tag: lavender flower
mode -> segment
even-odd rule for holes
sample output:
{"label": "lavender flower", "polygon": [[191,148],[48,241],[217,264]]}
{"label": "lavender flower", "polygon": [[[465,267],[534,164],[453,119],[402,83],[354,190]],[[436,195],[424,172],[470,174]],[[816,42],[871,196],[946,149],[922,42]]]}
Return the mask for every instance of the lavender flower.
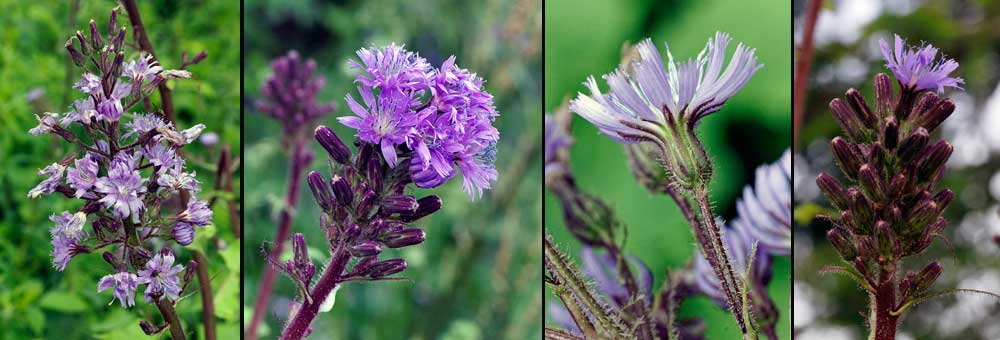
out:
{"label": "lavender flower", "polygon": [[411,110],[418,103],[408,95],[398,91],[388,91],[380,93],[377,99],[371,89],[364,86],[357,88],[364,103],[364,107],[354,100],[353,96],[347,95],[346,100],[349,107],[356,116],[337,117],[339,122],[358,131],[356,136],[362,141],[380,146],[383,157],[390,166],[394,168],[397,163],[396,145],[404,144],[408,147],[416,149],[418,153],[427,153],[427,147],[418,134],[416,126],[429,117],[433,108],[429,106],[419,112]]}
{"label": "lavender flower", "polygon": [[66,181],[72,189],[76,190],[74,196],[78,198],[83,197],[89,193],[96,183],[98,174],[98,164],[88,152],[84,157],[74,161],[75,167],[67,169],[67,176]]}
{"label": "lavender flower", "polygon": [[133,80],[137,84],[141,84],[145,80],[153,80],[163,69],[151,55],[145,53],[141,53],[138,59],[125,63],[123,67],[123,75]]}
{"label": "lavender flower", "polygon": [[181,290],[180,283],[180,278],[176,275],[184,270],[183,265],[174,265],[175,257],[169,253],[165,254],[159,253],[152,258],[146,265],[146,269],[138,270],[138,284],[147,284],[144,295],[145,301],[148,303],[154,300],[160,300],[165,297],[175,300],[178,298]]}
{"label": "lavender flower", "polygon": [[29,130],[30,133],[35,136],[51,132],[53,127],[56,125],[55,119],[58,118],[58,114],[50,112],[45,112],[41,116],[35,115],[37,120],[39,121],[39,125]]}
{"label": "lavender flower", "polygon": [[427,88],[432,69],[429,63],[416,53],[405,50],[403,46],[391,45],[380,48],[362,48],[356,52],[361,62],[350,60],[350,67],[357,70],[356,81],[367,87],[403,91],[421,91]]}
{"label": "lavender flower", "polygon": [[164,122],[158,115],[146,113],[146,114],[137,113],[130,122],[126,123],[127,132],[122,136],[122,140],[127,140],[131,135],[140,136],[148,132],[167,127],[168,123]]}
{"label": "lavender flower", "polygon": [[64,114],[59,123],[63,127],[67,127],[73,123],[78,123],[84,125],[90,124],[91,120],[97,115],[97,112],[93,102],[89,97],[85,99],[80,99],[75,101],[72,107],[73,111],[70,111]]}
{"label": "lavender flower", "polygon": [[737,202],[737,210],[741,218],[733,221],[733,229],[746,229],[753,238],[760,242],[760,247],[768,253],[776,255],[789,255],[791,250],[791,229],[792,225],[791,214],[791,155],[790,150],[786,150],[780,160],[774,164],[764,165],[757,168],[754,187],[747,185],[744,190],[742,199]]}
{"label": "lavender flower", "polygon": [[73,257],[87,249],[79,244],[80,240],[66,237],[62,235],[52,235],[51,242],[53,249],[50,255],[53,257],[52,263],[54,268],[59,271],[63,271]]}
{"label": "lavender flower", "polygon": [[91,73],[86,73],[82,75],[82,79],[73,86],[76,89],[86,94],[92,94],[96,95],[102,91],[102,86],[99,77]]}
{"label": "lavender flower", "polygon": [[51,243],[53,246],[52,257],[53,255],[53,265],[58,271],[63,271],[70,260],[78,253],[86,251],[86,247],[79,245],[79,242],[87,239],[89,234],[83,229],[86,219],[86,214],[80,212],[73,214],[65,211],[58,215],[51,215],[49,219],[57,224],[50,231],[52,238]]}
{"label": "lavender flower", "polygon": [[176,217],[178,221],[200,226],[211,224],[212,212],[209,208],[207,202],[203,200],[193,199],[188,202],[187,208]]}
{"label": "lavender flower", "polygon": [[214,132],[210,132],[200,135],[199,142],[204,146],[210,148],[217,144],[220,138],[218,134]]}
{"label": "lavender flower", "polygon": [[134,296],[138,286],[138,277],[134,274],[127,272],[120,272],[115,274],[107,275],[101,278],[98,284],[98,293],[110,288],[114,288],[113,293],[114,297],[109,304],[113,303],[115,299],[118,299],[124,309],[135,305]]}
{"label": "lavender flower", "polygon": [[163,190],[176,191],[184,190],[193,193],[198,193],[200,190],[199,182],[197,181],[193,172],[191,173],[184,172],[184,168],[181,166],[174,166],[161,174],[157,180],[157,182]]}
{"label": "lavender flower", "polygon": [[138,222],[141,213],[144,208],[143,197],[147,189],[145,185],[146,179],[141,176],[139,171],[135,169],[134,159],[123,154],[111,161],[110,169],[107,176],[99,178],[95,184],[95,191],[105,195],[99,200],[107,209],[112,209],[116,217],[132,217],[133,222]]}
{"label": "lavender flower", "polygon": [[171,233],[175,241],[182,246],[190,245],[193,241],[195,232],[194,228],[191,224],[183,222],[178,222],[172,227]]}
{"label": "lavender flower", "polygon": [[66,167],[58,163],[52,163],[52,164],[42,169],[38,173],[39,176],[48,176],[48,177],[28,192],[28,198],[36,198],[44,194],[48,194],[54,192],[59,185],[63,178]]}
{"label": "lavender flower", "polygon": [[162,173],[178,165],[183,165],[183,160],[177,157],[173,148],[167,146],[162,143],[156,143],[144,146],[141,150],[144,157],[154,166],[158,173]]}
{"label": "lavender flower", "polygon": [[960,89],[964,82],[962,78],[948,76],[960,66],[955,60],[942,56],[940,60],[936,60],[938,49],[929,44],[922,45],[919,49],[905,45],[905,41],[897,34],[894,34],[894,48],[890,48],[886,40],[880,40],[881,51],[886,61],[885,66],[891,70],[901,85],[914,91],[927,90],[935,90],[941,94],[947,86]]}
{"label": "lavender flower", "polygon": [[312,126],[313,122],[333,111],[335,107],[333,103],[320,103],[316,97],[325,85],[325,79],[321,76],[313,76],[317,65],[311,58],[303,62],[297,51],[291,51],[286,55],[272,61],[271,66],[273,73],[261,87],[261,92],[265,99],[256,103],[257,108],[283,125],[286,134],[295,135],[303,126]]}

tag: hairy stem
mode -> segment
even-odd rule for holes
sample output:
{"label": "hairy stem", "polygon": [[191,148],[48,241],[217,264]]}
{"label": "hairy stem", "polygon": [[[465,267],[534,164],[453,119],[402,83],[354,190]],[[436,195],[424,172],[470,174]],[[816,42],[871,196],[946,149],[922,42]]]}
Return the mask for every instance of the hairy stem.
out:
{"label": "hairy stem", "polygon": [[805,100],[806,96],[813,52],[813,41],[814,31],[819,11],[823,0],[807,0],[808,4],[802,35],[795,67],[793,95],[793,149],[797,144],[799,132],[801,128],[804,111]]}
{"label": "hairy stem", "polygon": [[330,294],[340,283],[342,279],[341,275],[345,269],[351,257],[346,248],[346,245],[341,244],[334,249],[331,262],[326,268],[319,280],[309,294],[310,299],[304,300],[300,309],[291,319],[281,335],[280,340],[296,340],[303,339],[310,328],[311,324],[317,315],[320,307]]}
{"label": "hairy stem", "polygon": [[742,294],[725,247],[720,227],[716,223],[708,196],[708,189],[700,188],[694,191],[695,200],[698,205],[699,220],[702,224],[695,228],[701,228],[707,237],[708,244],[704,251],[707,259],[716,259],[710,261],[726,295],[728,304],[745,338],[748,333],[747,326],[744,322],[743,310],[739,298]]}
{"label": "hairy stem", "polygon": [[206,340],[216,340],[215,314],[211,284],[207,269],[208,265],[208,260],[201,251],[195,250],[193,256],[197,264],[196,270],[199,284],[202,303],[202,317]]}
{"label": "hairy stem", "polygon": [[[270,256],[280,258],[284,248],[284,244],[288,239],[293,218],[292,214],[297,204],[299,190],[301,185],[303,174],[307,166],[305,144],[301,141],[296,141],[293,149],[288,190],[286,196],[285,205],[280,215],[275,245]],[[269,265],[265,269],[254,307],[254,313],[249,326],[246,331],[246,339],[257,340],[257,330],[264,317],[277,273],[277,269]]]}
{"label": "hairy stem", "polygon": [[572,295],[590,315],[595,323],[594,326],[601,332],[605,334],[622,334],[626,332],[616,320],[605,310],[605,306],[591,293],[590,289],[580,276],[578,272],[571,263],[567,262],[565,258],[547,236],[544,240],[543,244],[544,250],[544,259],[549,271],[563,283],[563,288],[570,292]]}
{"label": "hairy stem", "polygon": [[870,292],[870,306],[869,327],[871,331],[868,340],[894,340],[899,322],[900,315],[893,315],[896,303],[896,297],[894,273],[883,269],[879,275],[879,280],[874,292]]}
{"label": "hairy stem", "polygon": [[[133,29],[133,34],[137,41],[141,50],[151,55],[154,60],[159,61],[155,53],[141,19],[140,13],[137,5],[136,0],[122,0]],[[164,118],[171,122],[175,122],[174,110],[173,105],[171,91],[164,81],[158,87],[161,100],[161,107]]]}

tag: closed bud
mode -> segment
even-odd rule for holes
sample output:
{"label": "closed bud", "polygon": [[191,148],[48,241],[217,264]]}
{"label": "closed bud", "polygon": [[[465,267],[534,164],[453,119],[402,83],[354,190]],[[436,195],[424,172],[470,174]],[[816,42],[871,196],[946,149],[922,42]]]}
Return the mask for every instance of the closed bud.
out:
{"label": "closed bud", "polygon": [[315,138],[335,161],[341,164],[345,165],[349,164],[351,153],[348,148],[332,129],[324,125],[321,125],[314,130]]}
{"label": "closed bud", "polygon": [[376,158],[373,158],[369,160],[367,167],[367,172],[368,182],[370,185],[372,190],[377,193],[382,192],[383,187],[382,162]]}
{"label": "closed bud", "polygon": [[72,43],[72,39],[66,42],[65,47],[70,55],[73,62],[76,66],[83,66],[85,61],[85,57],[74,47]]}
{"label": "closed bud", "polygon": [[399,273],[405,270],[408,267],[404,259],[391,259],[382,261],[372,264],[369,269],[368,276],[374,279],[377,279]]}
{"label": "closed bud", "polygon": [[148,335],[153,335],[158,334],[161,330],[161,329],[154,326],[146,320],[141,320],[139,323],[140,327],[145,334]]}
{"label": "closed bud", "polygon": [[124,60],[124,52],[119,51],[115,56],[111,65],[110,75],[115,76],[119,76]]}
{"label": "closed bud", "polygon": [[919,163],[917,170],[917,178],[922,181],[930,181],[941,171],[947,160],[951,155],[953,151],[953,147],[947,142],[942,140],[928,148]]}
{"label": "closed bud", "polygon": [[637,180],[641,184],[649,191],[653,193],[662,193],[667,185],[669,179],[662,159],[662,154],[652,143],[637,143],[635,144],[626,144],[625,148],[629,166],[633,175]]}
{"label": "closed bud", "polygon": [[108,23],[109,30],[117,26],[117,9],[112,9],[109,18],[109,25]]}
{"label": "closed bud", "polygon": [[193,279],[198,267],[198,262],[191,260],[188,264],[185,270],[183,277],[185,284]]}
{"label": "closed bud", "polygon": [[899,126],[894,116],[890,116],[885,119],[883,124],[881,136],[881,140],[885,147],[890,150],[894,149],[898,145],[899,137]]}
{"label": "closed bud", "polygon": [[852,241],[849,239],[849,235],[845,235],[845,232],[838,228],[833,228],[827,232],[826,237],[844,260],[849,262],[858,256],[858,252]]}
{"label": "closed bud", "polygon": [[[121,51],[124,41],[126,34],[126,28],[122,26],[114,37],[112,41],[112,46],[115,51]],[[111,30],[116,26],[109,26],[109,30]]]}
{"label": "closed bud", "polygon": [[908,272],[905,276],[900,282],[899,289],[901,296],[900,300],[904,301],[913,296],[914,292],[914,282],[917,274],[912,272]]}
{"label": "closed bud", "polygon": [[863,163],[863,158],[856,146],[849,143],[841,137],[837,136],[831,141],[831,145],[835,158],[843,173],[850,179],[856,179],[860,165]]}
{"label": "closed bud", "polygon": [[897,152],[901,162],[906,163],[915,160],[917,155],[921,153],[929,140],[929,134],[927,130],[921,127],[917,129],[906,138],[901,144]]}
{"label": "closed bud", "polygon": [[76,31],[75,36],[80,45],[80,50],[82,54],[86,55],[90,54],[91,49],[87,40],[84,36],[80,31]]}
{"label": "closed bud", "polygon": [[343,234],[344,238],[344,241],[350,241],[356,239],[360,235],[361,229],[359,225],[355,224],[352,224],[347,226],[344,230]]}
{"label": "closed bud", "polygon": [[325,211],[331,211],[335,205],[334,201],[333,194],[329,186],[321,174],[315,171],[311,171],[307,176],[307,181],[315,199],[320,206]]}
{"label": "closed bud", "polygon": [[934,196],[933,199],[937,204],[940,212],[941,211],[947,208],[947,207],[954,198],[954,193],[949,189],[944,189]]}
{"label": "closed bud", "polygon": [[930,199],[919,202],[910,214],[908,220],[910,230],[920,230],[925,227],[938,216],[939,212],[937,203]]}
{"label": "closed bud", "polygon": [[422,243],[425,239],[425,233],[422,229],[414,228],[407,228],[385,235],[381,240],[385,245],[391,248],[399,248]]}
{"label": "closed bud", "polygon": [[917,293],[925,291],[930,288],[940,275],[942,271],[942,267],[936,260],[927,265],[916,277],[914,281],[914,288]]}
{"label": "closed bud", "polygon": [[859,180],[862,189],[866,195],[875,201],[883,201],[885,198],[885,193],[880,176],[875,168],[869,164],[863,164],[859,170]]}
{"label": "closed bud", "polygon": [[368,217],[370,214],[377,196],[374,191],[368,190],[363,193],[357,207],[355,210],[356,214],[361,217]]}
{"label": "closed bud", "polygon": [[377,255],[381,253],[382,249],[378,242],[372,241],[365,241],[351,246],[349,250],[351,254],[356,257],[364,257]]}
{"label": "closed bud", "polygon": [[852,88],[847,91],[846,95],[851,108],[856,114],[867,129],[872,129],[876,128],[879,120],[871,110],[866,101],[857,89]]}
{"label": "closed bud", "polygon": [[893,93],[893,83],[889,77],[889,76],[884,73],[880,73],[874,77],[874,92],[877,112],[879,117],[891,116],[895,101]]}
{"label": "closed bud", "polygon": [[[916,126],[923,126],[920,123],[924,118],[940,101],[940,97],[933,91],[926,91],[917,100],[917,102],[908,113],[904,111],[904,114],[910,115],[902,118],[908,118],[913,120]],[[927,130],[931,132],[931,129]]]}
{"label": "closed bud", "polygon": [[439,210],[442,206],[442,200],[436,195],[429,195],[417,200],[418,207],[413,213],[402,213],[400,217],[403,222],[414,222]]}
{"label": "closed bud", "polygon": [[885,160],[886,158],[886,151],[880,142],[874,142],[869,148],[868,153],[867,162],[877,169],[881,165],[886,164]]}
{"label": "closed bud", "polygon": [[922,116],[917,124],[925,128],[930,132],[932,132],[946,119],[955,111],[955,104],[949,99],[945,99],[940,101],[932,108]]}
{"label": "closed bud", "polygon": [[197,64],[204,60],[207,56],[207,52],[205,51],[201,51],[201,52],[197,54],[194,58],[189,61],[188,64],[192,65]]}
{"label": "closed bud", "polygon": [[171,231],[173,237],[176,242],[182,246],[190,245],[193,241],[195,230],[191,224],[183,222],[177,222],[173,227]]}
{"label": "closed bud", "polygon": [[95,50],[99,50],[104,46],[104,42],[102,37],[97,28],[96,22],[92,19],[89,23],[90,35],[92,45]]}
{"label": "closed bud", "polygon": [[887,222],[883,221],[878,221],[876,224],[876,234],[879,250],[879,254],[887,258],[892,258],[897,252],[899,242],[894,233]]}
{"label": "closed bud", "polygon": [[848,196],[851,202],[849,211],[853,211],[855,224],[857,234],[865,235],[871,233],[870,221],[874,221],[874,210],[866,197],[858,190],[854,188],[848,189]]}
{"label": "closed bud", "polygon": [[416,211],[418,204],[416,200],[413,196],[403,195],[392,195],[382,198],[380,205],[381,208],[384,213],[389,215],[403,213],[412,213]]}
{"label": "closed bud", "polygon": [[107,251],[102,254],[102,258],[109,264],[114,268],[118,268],[119,264],[114,255],[110,252]]}
{"label": "closed bud", "polygon": [[865,129],[861,120],[841,98],[834,98],[829,105],[830,109],[834,117],[845,132],[852,141],[860,142],[865,140]]}
{"label": "closed bud", "polygon": [[862,277],[867,277],[870,273],[870,267],[867,259],[860,257],[856,257],[852,262],[855,269],[859,272]]}
{"label": "closed bud", "polygon": [[880,253],[878,244],[877,239],[877,235],[871,234],[873,235],[859,235],[854,238],[855,242],[855,246],[857,247],[859,255],[858,258],[873,259],[878,259]]}
{"label": "closed bud", "polygon": [[890,179],[887,189],[889,199],[894,199],[899,198],[902,193],[903,193],[907,183],[907,179],[905,175],[901,174],[897,174]]}
{"label": "closed bud", "polygon": [[294,261],[298,263],[306,263],[310,262],[308,255],[307,245],[303,234],[299,233],[292,234],[292,245]]}
{"label": "closed bud", "polygon": [[362,143],[358,140],[355,140],[355,145],[358,146],[360,144],[357,157],[355,160],[355,167],[359,169],[364,169],[368,163],[372,158],[379,158],[377,157],[372,157],[375,156],[375,146],[366,143]]}
{"label": "closed bud", "polygon": [[331,181],[332,190],[340,206],[347,208],[351,207],[354,198],[354,194],[350,184],[343,178],[335,174]]}

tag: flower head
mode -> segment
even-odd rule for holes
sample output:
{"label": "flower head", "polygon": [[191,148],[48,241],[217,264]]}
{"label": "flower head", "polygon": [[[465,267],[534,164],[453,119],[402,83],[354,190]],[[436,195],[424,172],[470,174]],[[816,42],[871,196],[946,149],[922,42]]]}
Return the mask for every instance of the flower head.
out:
{"label": "flower head", "polygon": [[383,157],[390,166],[394,167],[397,163],[397,154],[396,145],[404,144],[416,148],[427,149],[418,135],[417,126],[432,113],[432,108],[428,107],[418,112],[413,109],[418,102],[405,93],[391,91],[383,91],[377,97],[369,87],[362,86],[357,88],[365,106],[360,105],[350,94],[346,98],[348,105],[356,116],[348,116],[338,117],[338,121],[351,128],[357,130],[357,137],[364,142],[380,146]]}
{"label": "flower head", "polygon": [[92,99],[90,98],[86,98],[84,99],[79,99],[75,101],[72,107],[72,111],[66,112],[59,123],[61,126],[66,127],[75,122],[82,124],[90,124],[92,118],[96,117],[97,112]]}
{"label": "flower head", "polygon": [[137,289],[138,283],[138,277],[134,274],[127,272],[120,272],[115,274],[107,275],[101,278],[98,284],[98,293],[110,288],[114,288],[113,294],[114,296],[109,305],[117,298],[124,309],[134,305],[134,295]]}
{"label": "flower head", "polygon": [[32,135],[37,136],[42,134],[51,132],[53,128],[56,124],[55,119],[58,118],[58,114],[50,112],[45,112],[40,116],[36,114],[35,116],[39,123],[39,125],[29,130]]}
{"label": "flower head", "polygon": [[186,246],[192,243],[193,241],[195,230],[191,224],[183,222],[177,222],[172,229],[172,235],[177,243],[183,246]]}
{"label": "flower head", "polygon": [[664,60],[650,39],[640,42],[636,47],[640,57],[629,65],[624,65],[604,77],[610,87],[610,94],[601,93],[594,78],[590,76],[585,84],[591,92],[589,96],[581,93],[570,103],[570,109],[599,128],[602,133],[620,143],[634,143],[645,140],[659,140],[668,125],[676,125],[685,122],[696,122],[703,117],[720,109],[723,104],[749,81],[751,77],[762,65],[757,63],[754,49],[739,44],[726,69],[722,69],[726,55],[726,48],[730,40],[728,34],[717,32],[714,38],[710,38],[698,58],[676,63],[667,48],[667,68],[664,67]]}
{"label": "flower head", "polygon": [[86,222],[86,215],[82,212],[78,212],[74,214],[65,211],[58,215],[51,215],[49,219],[57,224],[49,230],[52,238],[51,243],[53,247],[52,255],[53,259],[53,266],[60,271],[64,270],[71,258],[87,248],[78,244],[80,241],[85,240],[89,237],[87,232],[82,228]]}
{"label": "flower head", "polygon": [[146,269],[139,270],[138,275],[138,284],[147,284],[144,296],[146,303],[152,302],[155,298],[160,299],[167,297],[173,300],[177,299],[181,291],[180,284],[180,278],[176,275],[184,270],[183,265],[174,265],[175,257],[171,254],[163,254],[159,253],[146,263]]}
{"label": "flower head", "polygon": [[334,111],[334,103],[320,103],[317,99],[317,95],[325,86],[325,79],[321,76],[314,76],[316,64],[311,58],[303,62],[297,51],[290,51],[287,55],[279,57],[271,62],[272,74],[261,87],[260,91],[265,99],[257,103],[257,108],[283,125],[286,134],[294,133],[304,126],[311,126],[312,122]]}
{"label": "flower head", "polygon": [[735,229],[745,229],[760,242],[760,247],[772,254],[779,255],[790,255],[792,241],[791,236],[792,219],[791,210],[792,195],[791,190],[791,152],[787,150],[778,162],[757,167],[754,187],[745,186],[742,198],[737,202],[737,208],[740,218],[732,222]]}
{"label": "flower head", "polygon": [[143,199],[146,189],[145,185],[146,179],[141,177],[139,171],[135,169],[134,159],[126,154],[119,154],[111,163],[107,176],[99,178],[95,184],[95,191],[105,195],[99,200],[106,208],[111,209],[116,217],[127,217],[132,216],[133,222],[138,222],[140,215],[144,208]]}
{"label": "flower head", "polygon": [[150,80],[155,78],[163,69],[151,55],[145,53],[141,53],[139,58],[125,63],[123,68],[122,75],[131,79],[137,83],[140,83],[144,80]]}
{"label": "flower head", "polygon": [[361,62],[350,60],[350,67],[357,70],[356,81],[368,87],[379,88],[384,90],[415,91],[426,89],[429,77],[432,71],[430,64],[416,53],[408,51],[399,45],[392,44],[388,46],[377,48],[362,48],[356,52]]}
{"label": "flower head", "polygon": [[52,235],[51,245],[54,247],[50,255],[53,257],[52,261],[53,267],[59,271],[63,271],[73,257],[83,251],[86,247],[79,244],[80,240],[60,235]]}
{"label": "flower head", "polygon": [[58,163],[52,163],[52,164],[42,169],[38,173],[39,176],[46,176],[48,177],[28,192],[28,198],[36,198],[43,194],[48,194],[54,192],[59,185],[63,178],[66,167]]}
{"label": "flower head", "polygon": [[66,181],[72,189],[76,190],[74,196],[78,198],[85,196],[94,186],[97,180],[98,170],[98,164],[93,158],[89,152],[82,158],[75,160],[75,167],[67,169],[67,174]]}
{"label": "flower head", "polygon": [[158,173],[166,172],[167,170],[176,166],[183,166],[184,160],[177,156],[173,148],[161,143],[151,143],[153,144],[148,144],[141,149],[143,156],[148,159],[150,163],[154,165]]}
{"label": "flower head", "polygon": [[894,45],[891,49],[885,40],[880,40],[881,51],[886,62],[886,67],[892,71],[901,85],[905,88],[909,88],[916,91],[927,90],[934,90],[942,94],[945,87],[961,88],[965,81],[961,78],[948,76],[960,66],[955,60],[943,56],[938,61],[937,56],[938,49],[928,44],[916,48],[906,45],[904,40],[897,33],[894,37]]}
{"label": "flower head", "polygon": [[88,72],[83,74],[82,79],[73,86],[74,88],[79,90],[83,93],[88,94],[97,94],[103,91],[100,79],[98,76]]}
{"label": "flower head", "polygon": [[184,170],[183,166],[176,165],[159,175],[157,182],[162,188],[175,191],[180,190],[185,190],[192,193],[196,193],[200,191],[199,183],[195,177],[194,173],[187,173],[182,170]]}
{"label": "flower head", "polygon": [[211,224],[212,212],[206,201],[193,198],[188,203],[187,208],[176,217],[178,221],[200,226]]}
{"label": "flower head", "polygon": [[122,141],[133,135],[140,136],[150,131],[152,131],[162,127],[166,127],[170,124],[165,122],[157,115],[150,113],[136,113],[131,121],[125,124],[127,131],[122,137]]}

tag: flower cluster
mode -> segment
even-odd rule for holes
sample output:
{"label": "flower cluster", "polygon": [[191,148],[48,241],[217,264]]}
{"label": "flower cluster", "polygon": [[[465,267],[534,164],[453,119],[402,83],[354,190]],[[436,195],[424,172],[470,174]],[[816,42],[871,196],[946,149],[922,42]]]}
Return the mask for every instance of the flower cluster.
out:
{"label": "flower cluster", "polygon": [[[175,259],[166,246],[158,252],[152,250],[153,246],[172,239],[182,246],[192,243],[195,228],[211,224],[212,213],[206,202],[196,197],[200,189],[194,173],[187,171],[179,149],[196,139],[205,126],[200,124],[185,130],[179,130],[153,113],[128,113],[128,109],[140,102],[159,84],[171,78],[190,77],[186,71],[164,70],[150,55],[140,54],[135,60],[125,61],[125,27],[116,28],[117,11],[112,11],[107,38],[101,35],[94,21],[90,21],[90,37],[79,32],[67,42],[66,47],[73,61],[86,71],[74,88],[85,94],[64,113],[46,113],[37,116],[40,125],[30,130],[32,135],[53,134],[76,146],[79,150],[39,171],[39,175],[45,177],[27,196],[34,198],[55,193],[80,201],[81,208],[75,212],[64,211],[49,218],[56,224],[51,228],[53,265],[58,270],[63,271],[75,256],[108,248],[102,255],[114,270],[97,283],[98,292],[113,288],[113,296],[125,307],[133,306],[138,285],[146,285],[144,296],[147,302],[178,299],[183,285],[178,275],[185,267],[174,263]],[[92,232],[84,227],[89,220],[92,225]]]}
{"label": "flower cluster", "polygon": [[441,185],[460,171],[463,177],[463,189],[472,197],[491,187],[491,182],[496,180],[497,173],[493,165],[499,133],[492,125],[498,114],[493,104],[493,97],[483,89],[484,79],[456,65],[454,56],[450,57],[438,68],[433,68],[424,58],[399,46],[393,44],[379,48],[360,49],[357,53],[360,61],[350,61],[351,68],[357,70],[356,81],[361,102],[348,95],[346,101],[354,116],[346,116],[338,118],[341,123],[357,131],[356,136],[362,142],[379,146],[381,155],[390,167],[395,167],[397,163],[407,164],[414,184],[422,188],[433,188]]}
{"label": "flower cluster", "polygon": [[830,104],[831,112],[846,134],[831,141],[834,158],[849,185],[845,186],[831,175],[821,172],[816,183],[840,214],[829,218],[835,226],[827,234],[828,239],[847,264],[853,268],[860,285],[870,293],[870,321],[874,339],[889,339],[894,337],[902,308],[929,289],[941,272],[941,265],[935,261],[927,264],[922,271],[903,274],[902,260],[922,252],[937,238],[941,237],[947,223],[942,214],[955,196],[950,189],[936,189],[945,171],[945,164],[952,152],[952,146],[946,141],[933,142],[929,136],[956,108],[950,99],[940,97],[934,92],[961,84],[961,79],[948,77],[958,65],[952,59],[939,64],[933,61],[936,49],[928,45],[919,50],[905,49],[901,39],[896,35],[895,54],[890,54],[883,40],[882,44],[887,64],[895,75],[901,88],[897,96],[887,74],[878,74],[874,79],[875,106],[874,110],[856,89],[847,90],[846,100],[834,99]]}
{"label": "flower cluster", "polygon": [[297,51],[290,51],[286,55],[271,61],[272,74],[261,87],[260,91],[266,100],[255,103],[258,109],[282,124],[286,135],[294,135],[305,126],[312,126],[316,120],[332,112],[335,107],[333,103],[321,103],[315,98],[325,86],[325,79],[321,76],[315,76],[316,62],[310,59],[303,62]]}

